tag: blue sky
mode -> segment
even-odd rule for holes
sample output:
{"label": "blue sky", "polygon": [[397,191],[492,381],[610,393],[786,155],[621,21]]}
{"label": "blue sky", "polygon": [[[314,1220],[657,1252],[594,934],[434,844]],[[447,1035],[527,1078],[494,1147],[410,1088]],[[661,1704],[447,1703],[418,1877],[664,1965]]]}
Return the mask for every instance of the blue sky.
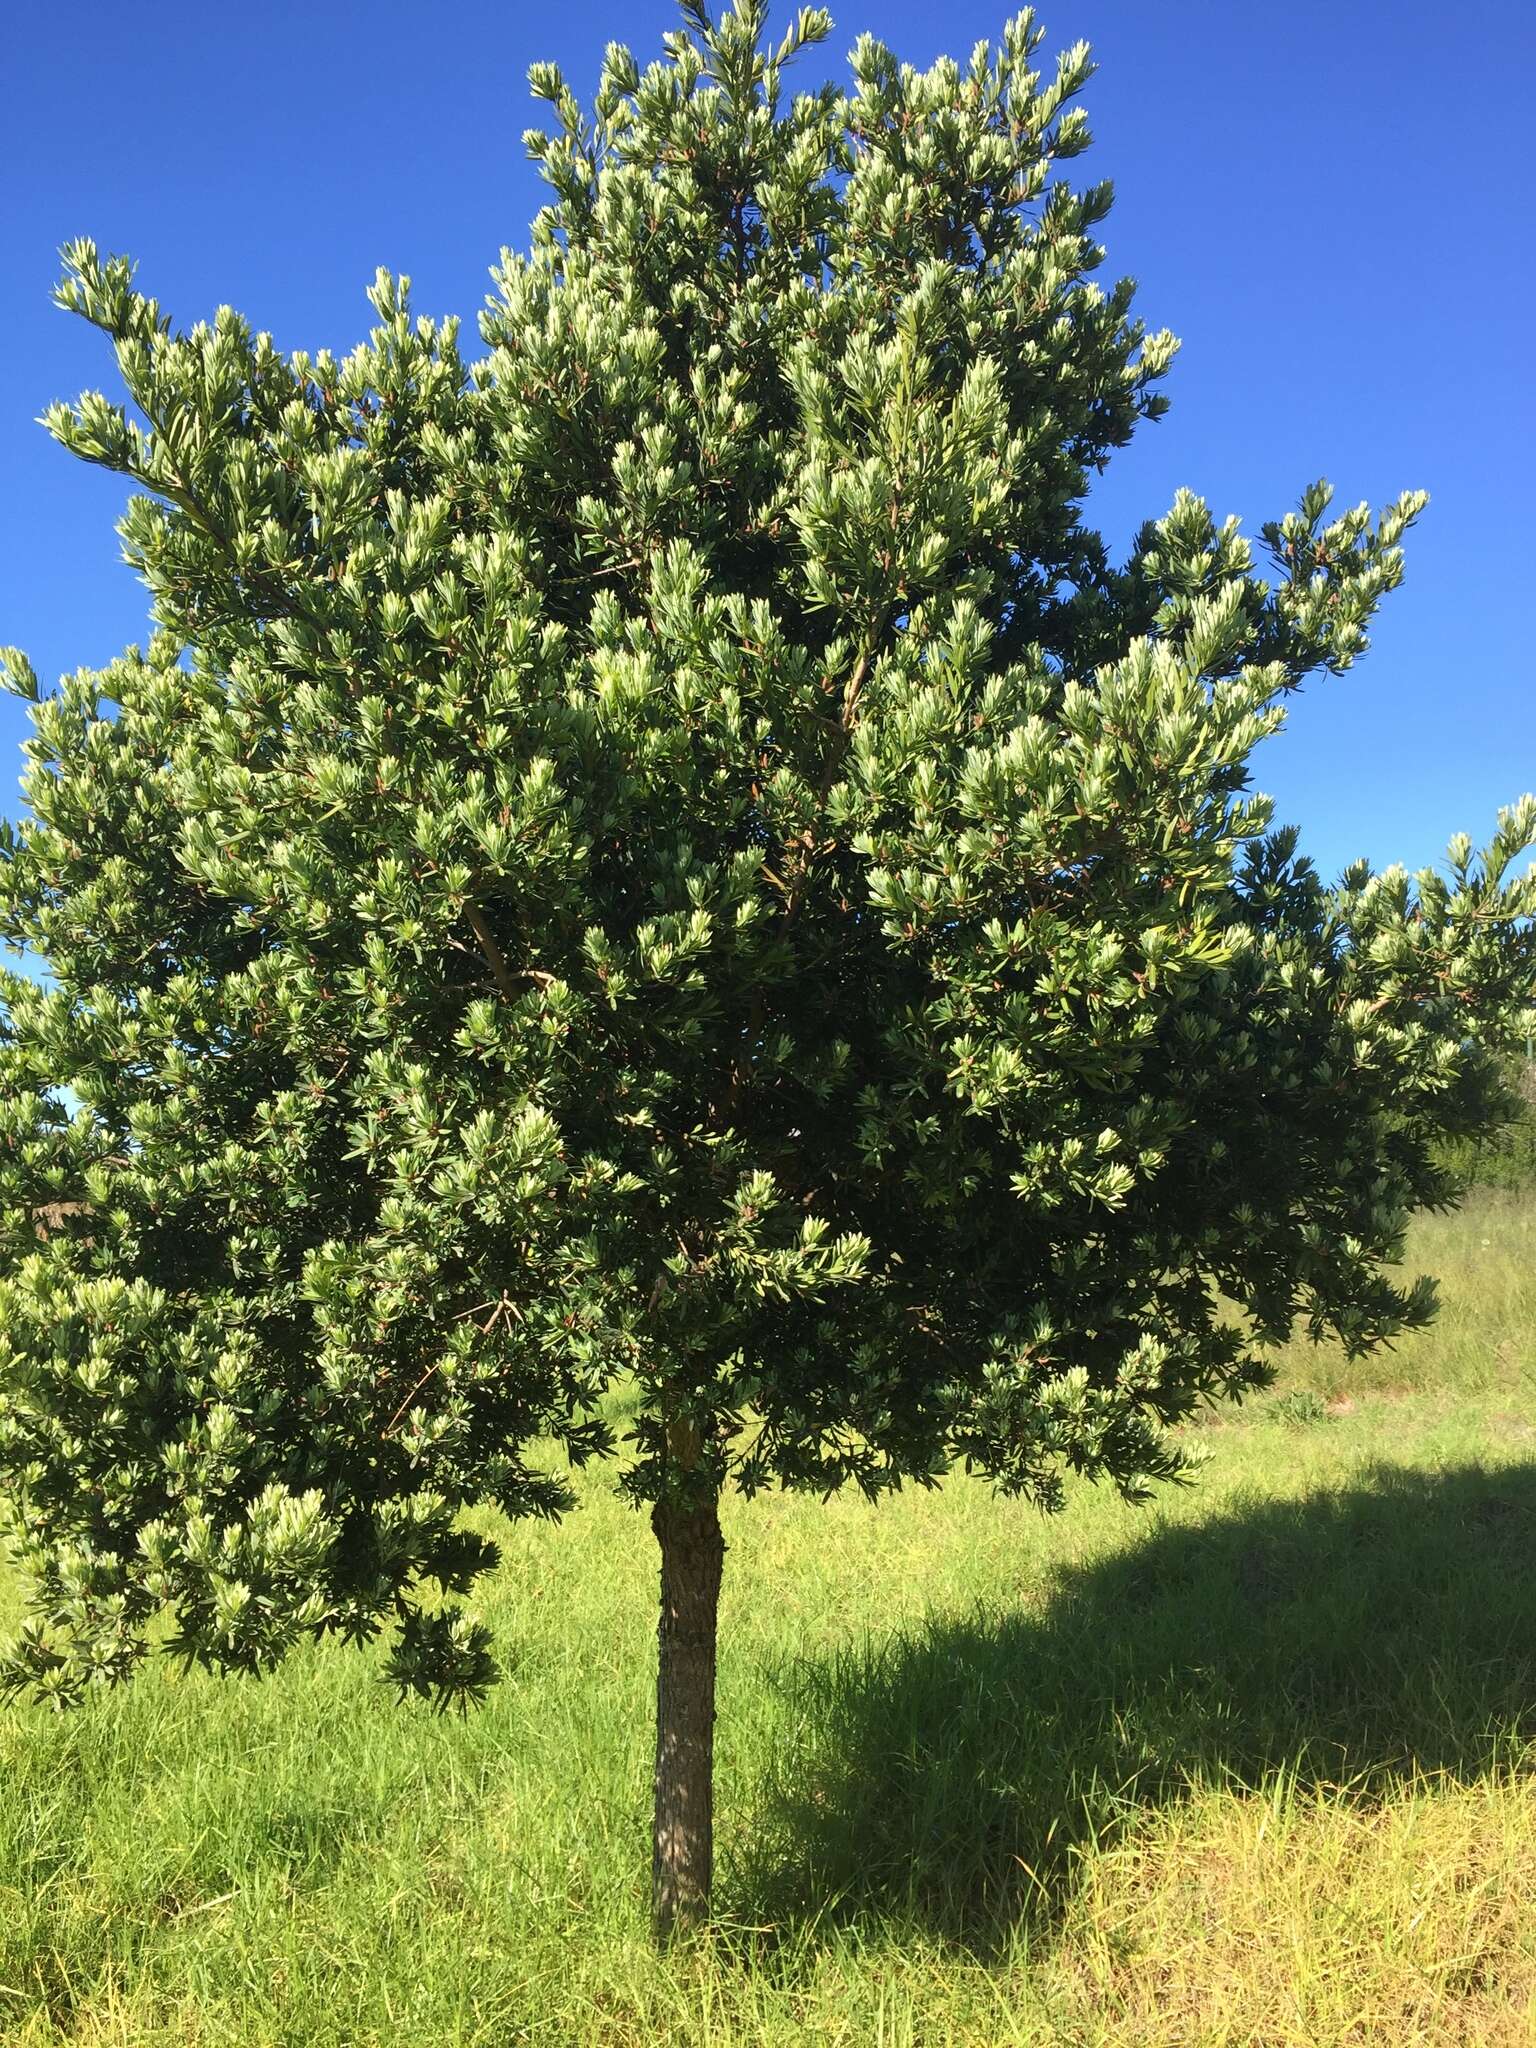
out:
{"label": "blue sky", "polygon": [[[1348,503],[1422,485],[1433,497],[1369,656],[1347,678],[1318,682],[1258,761],[1256,778],[1327,873],[1352,856],[1432,862],[1459,828],[1485,838],[1497,806],[1536,784],[1528,479],[1536,441],[1529,340],[1536,311],[1529,109],[1536,84],[1536,15],[1520,0],[1432,8],[1415,0],[1296,0],[1283,11],[1232,0],[1045,0],[1050,47],[1088,38],[1102,66],[1086,97],[1097,146],[1076,168],[1117,183],[1105,274],[1137,277],[1143,317],[1182,336],[1168,417],[1117,459],[1091,501],[1099,523],[1119,542],[1186,483],[1253,531],[1322,474]],[[9,134],[0,185],[0,563],[0,641],[21,644],[43,676],[106,660],[145,632],[145,595],[117,554],[121,484],[70,459],[32,422],[48,400],[112,381],[101,338],[49,306],[58,244],[80,233],[139,259],[141,283],[184,325],[230,302],[288,347],[351,347],[369,322],[363,290],[380,264],[412,274],[418,311],[474,316],[499,247],[520,245],[540,191],[519,139],[535,115],[523,79],[530,60],[553,56],[584,94],[610,37],[649,57],[676,13],[664,0],[540,9],[468,0],[449,11],[389,0],[318,7],[274,0],[254,9],[165,0],[152,9],[18,0],[1,60]],[[803,75],[833,71],[865,27],[920,64],[998,31],[1004,8],[974,1],[842,0],[832,43],[803,60]],[[23,707],[0,698],[0,810],[16,812]]]}

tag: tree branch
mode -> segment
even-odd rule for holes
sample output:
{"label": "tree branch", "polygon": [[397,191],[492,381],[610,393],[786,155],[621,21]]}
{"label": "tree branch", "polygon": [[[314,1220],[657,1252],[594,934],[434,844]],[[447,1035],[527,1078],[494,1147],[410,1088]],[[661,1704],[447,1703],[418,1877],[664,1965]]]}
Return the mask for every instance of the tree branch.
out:
{"label": "tree branch", "polygon": [[483,913],[477,905],[469,903],[465,905],[466,917],[501,992],[511,1002],[519,999],[519,982],[524,981],[546,986],[552,985],[557,977],[542,970],[528,968],[514,975]]}

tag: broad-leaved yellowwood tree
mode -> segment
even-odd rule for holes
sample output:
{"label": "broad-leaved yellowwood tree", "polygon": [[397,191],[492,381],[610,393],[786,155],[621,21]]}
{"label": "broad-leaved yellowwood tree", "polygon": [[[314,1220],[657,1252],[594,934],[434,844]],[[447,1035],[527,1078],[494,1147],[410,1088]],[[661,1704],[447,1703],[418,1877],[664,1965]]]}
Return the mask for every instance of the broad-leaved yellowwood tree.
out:
{"label": "broad-leaved yellowwood tree", "polygon": [[1433,1286],[1393,1279],[1408,1213],[1451,1196],[1435,1147],[1507,1113],[1499,1066],[1532,996],[1536,886],[1512,870],[1536,832],[1531,799],[1504,813],[1486,851],[1454,843],[1446,873],[1354,868],[1326,886],[1250,786],[1250,757],[1304,681],[1352,663],[1422,499],[1337,513],[1319,484],[1254,544],[1184,494],[1117,565],[1082,515],[1090,478],[1163,403],[1172,339],[1133,318],[1131,286],[1094,284],[1110,191],[1062,175],[1085,144],[1082,46],[1042,70],[1030,13],[969,58],[917,71],[865,36],[845,85],[790,92],[788,63],[829,31],[814,8],[773,41],[759,0],[716,20],[693,0],[654,64],[610,46],[590,108],[546,65],[531,76],[553,119],[527,139],[551,190],[525,254],[504,254],[473,352],[381,273],[371,338],[348,356],[284,354],[231,309],[183,332],[88,242],[69,248],[59,299],[111,342],[126,402],[91,394],[46,416],[64,447],[138,483],[120,531],[154,605],[148,645],[44,692],[19,652],[5,672],[34,704],[26,816],[0,846],[0,932],[47,962],[43,980],[5,976],[0,1068],[0,1492],[30,1605],[5,1669],[11,1688],[59,1704],[132,1674],[155,1643],[223,1672],[266,1672],[307,1637],[389,1638],[387,1672],[404,1692],[463,1701],[491,1682],[494,1648],[465,1601],[498,1554],[463,1509],[557,1517],[573,1504],[566,1470],[610,1457],[661,1550],[653,1911],[663,1934],[708,1910],[721,1490],[925,1486],[959,1465],[1052,1508],[1068,1473],[1105,1477],[1133,1498],[1185,1468],[1181,1418],[1266,1380],[1266,1353],[1299,1324],[1363,1351],[1428,1318]]}

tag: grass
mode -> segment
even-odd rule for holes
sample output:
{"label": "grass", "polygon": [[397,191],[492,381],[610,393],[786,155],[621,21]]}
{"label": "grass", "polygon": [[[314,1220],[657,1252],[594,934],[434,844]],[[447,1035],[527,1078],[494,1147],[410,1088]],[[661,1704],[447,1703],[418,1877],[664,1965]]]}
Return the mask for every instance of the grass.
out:
{"label": "grass", "polygon": [[63,1720],[26,1710],[0,1716],[0,2038],[8,2044],[627,2044],[902,2044],[1137,2045],[1536,2042],[1536,1204],[1492,1191],[1415,1229],[1414,1261],[1445,1276],[1446,1308],[1436,1328],[1364,1368],[1298,1349],[1275,1391],[1203,1429],[1212,1460],[1200,1487],[1136,1512],[1085,1488],[1052,1523],[963,1481],[883,1506],[763,1499],[731,1515],[720,1700],[720,1935],[658,1960],[644,1931],[654,1565],[648,1530],[601,1482],[562,1529],[516,1529],[485,1607],[513,1667],[489,1708],[461,1723],[395,1706],[366,1658],[315,1650],[263,1685],[223,1684],[166,1670]]}

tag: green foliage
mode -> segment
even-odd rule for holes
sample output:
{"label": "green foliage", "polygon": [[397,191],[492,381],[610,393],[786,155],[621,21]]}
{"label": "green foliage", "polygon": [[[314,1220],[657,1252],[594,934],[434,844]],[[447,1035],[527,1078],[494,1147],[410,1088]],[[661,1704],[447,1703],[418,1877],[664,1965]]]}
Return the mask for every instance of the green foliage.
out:
{"label": "green foliage", "polygon": [[1510,1121],[1476,1137],[1463,1137],[1447,1141],[1440,1149],[1441,1162],[1458,1184],[1523,1189],[1536,1185],[1536,1065],[1527,1057],[1510,1061],[1507,1071],[1510,1099]]}
{"label": "green foliage", "polygon": [[1276,1418],[1292,1428],[1310,1428],[1328,1420],[1326,1405],[1315,1391],[1304,1388],[1287,1390],[1273,1400],[1271,1411]]}
{"label": "green foliage", "polygon": [[[1187,1465],[1172,1426],[1204,1401],[1265,1382],[1265,1351],[1300,1322],[1361,1352],[1429,1317],[1433,1288],[1389,1279],[1409,1210],[1452,1192],[1434,1148],[1502,1114],[1498,1066],[1532,994],[1536,884],[1510,872],[1536,834],[1536,800],[1506,811],[1486,853],[1453,846],[1450,877],[1355,868],[1326,889],[1250,789],[1248,759],[1305,678],[1352,662],[1423,498],[1334,517],[1322,484],[1251,546],[1185,493],[1117,568],[1079,516],[1090,475],[1150,417],[1174,345],[1092,281],[1109,191],[1057,175],[1086,145],[1083,47],[1042,73],[1030,14],[970,59],[917,73],[865,36],[848,86],[785,95],[782,68],[829,27],[813,9],[772,49],[748,0],[716,25],[695,8],[654,65],[611,47],[590,112],[548,65],[532,74],[556,127],[528,138],[552,190],[526,256],[505,255],[471,363],[452,323],[412,318],[406,279],[377,278],[371,338],[348,357],[284,355],[228,308],[183,334],[88,242],[69,249],[59,299],[111,340],[128,403],[90,394],[47,415],[63,445],[140,483],[121,532],[154,602],[150,645],[44,693],[20,656],[7,672],[34,705],[26,822],[4,836],[0,931],[48,958],[50,988],[7,977],[0,1049],[0,1470],[31,1599],[10,1682],[58,1702],[132,1671],[167,1609],[177,1651],[218,1669],[264,1671],[303,1637],[398,1629],[390,1675],[439,1699],[484,1688],[488,1645],[457,1605],[497,1554],[460,1522],[466,1503],[555,1516],[573,1496],[538,1444],[576,1465],[614,1455],[634,1500],[695,1486],[889,1489],[964,1462],[1049,1508],[1067,1472],[1107,1477],[1133,1498]],[[622,1438],[605,1397],[619,1379],[633,1392]]]}

